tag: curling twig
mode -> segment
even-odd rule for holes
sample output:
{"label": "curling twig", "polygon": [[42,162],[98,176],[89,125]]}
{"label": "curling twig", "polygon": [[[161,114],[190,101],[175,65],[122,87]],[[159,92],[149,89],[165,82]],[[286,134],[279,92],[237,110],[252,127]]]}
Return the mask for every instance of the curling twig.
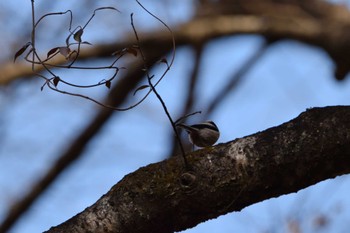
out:
{"label": "curling twig", "polygon": [[[146,64],[146,58],[144,54],[140,45],[140,40],[136,29],[134,23],[133,18],[133,14],[131,14],[131,23],[136,39],[144,65],[149,86],[150,86],[151,91],[155,94],[157,98],[160,102],[165,113],[167,117],[170,122],[176,137],[179,143],[182,155],[186,168],[188,168],[188,164],[183,146],[178,132],[176,128],[176,125],[173,120],[170,114],[164,101],[158,92],[155,87],[162,79],[171,67],[173,63],[175,56],[175,44],[172,45],[174,45],[174,49],[171,61],[166,70],[158,81],[154,85],[152,82],[152,76],[149,74],[147,65]],[[135,1],[148,13],[153,17],[155,18],[160,22],[167,27],[170,32],[171,32],[170,28],[160,19],[150,12],[137,0]]]}

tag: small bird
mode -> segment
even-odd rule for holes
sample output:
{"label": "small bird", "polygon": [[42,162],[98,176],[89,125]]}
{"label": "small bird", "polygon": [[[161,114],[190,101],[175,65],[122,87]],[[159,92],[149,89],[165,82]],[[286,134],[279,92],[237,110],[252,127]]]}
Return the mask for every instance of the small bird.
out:
{"label": "small bird", "polygon": [[192,144],[198,147],[206,147],[211,146],[216,143],[219,138],[220,134],[219,130],[215,123],[212,121],[207,121],[202,123],[191,125],[186,125],[181,123],[176,125],[186,130],[187,131],[189,135],[189,139]]}

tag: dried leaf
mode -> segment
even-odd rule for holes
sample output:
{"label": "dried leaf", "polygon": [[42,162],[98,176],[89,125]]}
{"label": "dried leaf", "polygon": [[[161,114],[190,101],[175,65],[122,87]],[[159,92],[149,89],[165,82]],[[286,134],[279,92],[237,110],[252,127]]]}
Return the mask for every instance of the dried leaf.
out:
{"label": "dried leaf", "polygon": [[79,42],[80,44],[82,42],[81,37],[83,34],[84,30],[82,28],[80,29],[75,33],[73,37],[75,41]]}
{"label": "dried leaf", "polygon": [[53,83],[56,88],[58,84],[59,83],[60,79],[57,75],[55,78],[54,76]]}
{"label": "dried leaf", "polygon": [[111,81],[109,80],[108,79],[105,83],[106,86],[109,90],[111,86]]}
{"label": "dried leaf", "polygon": [[73,50],[73,51],[69,53],[70,54],[66,57],[67,61],[68,59],[71,60],[75,60],[77,58],[78,54],[76,50]]}
{"label": "dried leaf", "polygon": [[66,47],[60,47],[58,48],[61,55],[62,54],[67,60],[71,52],[70,48]]}
{"label": "dried leaf", "polygon": [[164,64],[168,65],[168,62],[166,58],[162,58],[160,61],[162,63],[166,63]]}
{"label": "dried leaf", "polygon": [[14,57],[14,62],[15,62],[18,56],[22,55],[29,46],[31,44],[29,41],[27,44],[22,47],[22,48],[17,51]]}
{"label": "dried leaf", "polygon": [[149,87],[149,85],[143,85],[139,87],[138,87],[133,94],[134,95],[139,91]]}
{"label": "dried leaf", "polygon": [[111,54],[112,56],[116,56],[122,54],[123,52],[123,50],[118,50],[116,51]]}
{"label": "dried leaf", "polygon": [[56,53],[59,49],[59,47],[54,47],[56,48],[52,48],[47,54],[47,58],[49,58],[52,54]]}
{"label": "dried leaf", "polygon": [[136,58],[137,56],[137,50],[133,48],[128,48],[127,47],[126,52],[131,54],[135,56]]}

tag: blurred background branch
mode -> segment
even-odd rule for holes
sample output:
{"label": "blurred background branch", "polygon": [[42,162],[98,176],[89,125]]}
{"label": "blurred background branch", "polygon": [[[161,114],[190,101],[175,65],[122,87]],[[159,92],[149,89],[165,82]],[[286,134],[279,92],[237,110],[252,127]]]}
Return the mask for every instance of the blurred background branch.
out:
{"label": "blurred background branch", "polygon": [[[178,52],[189,47],[194,58],[187,59],[190,67],[181,90],[176,92],[181,95],[182,101],[176,97],[180,106],[174,115],[182,116],[192,111],[202,110],[203,114],[199,118],[206,119],[215,117],[232,93],[236,93],[240,89],[244,79],[280,41],[293,40],[323,49],[335,65],[333,76],[338,80],[344,80],[350,69],[350,11],[345,6],[317,0],[304,1],[292,0],[234,0],[236,1],[222,0],[218,1],[188,1],[193,10],[191,16],[181,22],[169,23],[174,33]],[[66,147],[59,150],[54,160],[39,177],[27,191],[23,191],[17,201],[13,201],[8,214],[4,221],[0,232],[6,232],[21,216],[72,162],[76,161],[85,155],[85,149],[91,140],[99,135],[100,130],[113,115],[113,111],[107,109],[96,108],[92,110],[93,119],[80,118],[87,124],[66,143]],[[234,38],[243,34],[260,36],[263,40],[251,55],[243,59],[243,63],[231,70],[226,82],[220,82],[220,87],[209,100],[203,97],[208,94],[201,89],[200,83],[205,81],[202,77],[204,68],[208,68],[205,58],[213,56],[206,51],[212,44],[220,41],[224,38]],[[28,84],[27,79],[34,80],[31,65],[18,58],[16,63],[12,63],[14,52],[29,40],[30,28],[25,22],[29,19],[29,4],[25,16],[16,15],[15,11],[5,10],[6,3],[0,3],[4,5],[2,18],[10,18],[12,14],[16,16],[17,25],[14,20],[8,25],[1,25],[2,31],[12,33],[4,33],[0,42],[3,47],[10,49],[1,56],[0,75],[0,84],[4,93],[19,86]],[[99,38],[89,47],[82,48],[78,62],[89,62],[96,63],[110,58],[114,52],[135,45],[135,40],[128,20],[119,19],[116,27],[117,18],[107,15],[107,20],[102,20],[102,26],[94,25],[90,36]],[[140,64],[136,62],[122,74],[111,90],[100,98],[114,106],[122,106],[130,102],[137,85],[145,81],[144,73],[139,70]],[[154,71],[158,70],[157,61],[168,55],[171,44],[171,35],[160,27],[149,28],[145,27],[140,33],[142,46],[147,52],[147,58]],[[64,23],[55,24],[49,20],[38,38],[40,42],[61,43],[58,38],[64,31]],[[64,7],[80,9],[74,19],[82,22],[98,5],[93,1],[86,1],[75,6],[69,5]],[[60,4],[45,2],[37,4],[39,15],[62,8]],[[166,129],[166,138],[172,141],[162,154],[174,155],[178,154],[170,129]],[[215,73],[210,84],[213,85],[222,75],[221,70],[225,63],[220,66],[213,66]],[[128,17],[127,10],[136,11],[135,6],[126,4],[117,6],[122,10],[124,16]],[[64,64],[67,59],[58,56],[50,62],[54,64]],[[168,7],[166,12],[171,12],[174,3],[168,2],[163,4],[161,9]],[[107,28],[108,36],[101,32],[99,27]],[[143,113],[153,111],[150,107],[139,111]],[[79,81],[86,75],[74,74]],[[3,110],[3,115],[12,108],[11,104],[8,108]],[[48,28],[52,29],[52,33],[45,33]],[[271,67],[271,71],[277,71],[277,67]],[[117,29],[122,30],[120,34],[115,33]],[[159,122],[158,117],[151,117]],[[228,56],[227,63],[232,59]],[[226,46],[224,50],[232,49]],[[48,94],[43,93],[44,99]],[[42,86],[36,82],[35,86]],[[59,94],[56,98],[62,98]]]}

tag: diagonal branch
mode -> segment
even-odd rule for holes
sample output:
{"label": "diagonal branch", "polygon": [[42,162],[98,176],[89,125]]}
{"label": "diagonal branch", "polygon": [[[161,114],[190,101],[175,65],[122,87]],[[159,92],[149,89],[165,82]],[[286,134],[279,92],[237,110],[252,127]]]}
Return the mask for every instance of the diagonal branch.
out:
{"label": "diagonal branch", "polygon": [[[194,56],[194,63],[193,65],[191,74],[189,76],[187,84],[187,88],[184,92],[185,98],[185,102],[183,106],[182,112],[179,115],[182,117],[191,112],[192,111],[196,101],[195,97],[196,93],[196,85],[198,81],[199,77],[199,72],[203,54],[203,44],[201,44],[193,46]],[[176,156],[179,152],[179,147],[175,138],[173,137],[171,144],[171,149],[169,155],[172,156]],[[190,143],[186,143],[184,145],[187,150],[191,147]]]}
{"label": "diagonal branch", "polygon": [[[27,211],[30,207],[38,198],[56,179],[67,167],[80,158],[83,154],[84,149],[89,142],[99,131],[113,114],[113,110],[105,108],[100,108],[100,110],[92,121],[88,125],[72,142],[69,148],[61,155],[44,176],[33,185],[31,190],[19,201],[13,205],[5,219],[0,226],[0,232],[4,232],[12,227],[25,211]],[[126,99],[130,92],[131,93],[144,76],[144,71],[142,71],[143,66],[143,62],[138,61],[131,67],[125,77],[121,78],[117,84],[111,91],[105,101],[106,104],[117,106],[121,105]],[[157,62],[164,54],[170,50],[170,48],[164,47],[158,50],[159,53],[150,52],[149,50],[146,52],[149,64],[151,65]]]}
{"label": "diagonal branch", "polygon": [[228,83],[224,84],[222,88],[208,105],[208,107],[203,118],[207,119],[209,114],[210,115],[211,115],[219,105],[219,104],[223,102],[225,98],[227,98],[239,85],[243,78],[245,74],[249,72],[256,63],[260,60],[267,50],[269,48],[270,44],[269,42],[264,42],[255,52],[236,72],[231,78]]}
{"label": "diagonal branch", "polygon": [[326,179],[332,178],[350,172],[350,131],[338,129],[350,129],[350,107],[340,106],[317,108],[308,110],[289,122],[246,137],[188,154],[188,161],[194,169],[191,173],[185,171],[182,161],[179,157],[173,157],[167,160],[144,167],[126,176],[107,193],[93,205],[74,217],[58,226],[50,229],[47,233],[76,232],[114,233],[133,232],[139,232],[168,233],[182,230],[192,227],[205,220],[211,219],[233,211],[238,211],[247,206],[270,198],[297,191]]}
{"label": "diagonal branch", "polygon": [[[310,13],[305,5],[300,6],[295,2],[300,2],[295,0],[292,6],[279,3],[273,3],[276,1],[254,1],[254,5],[249,1],[240,1],[240,7],[233,8],[232,2],[229,0],[229,6],[223,5],[210,10],[205,16],[198,16],[188,22],[174,28],[173,32],[178,46],[185,45],[193,45],[228,35],[247,34],[255,34],[277,39],[291,39],[296,40],[323,48],[337,64],[335,74],[338,79],[343,79],[350,69],[350,58],[348,55],[350,52],[350,20],[350,12],[345,8],[321,1],[313,0],[309,2],[316,4],[312,8],[315,12]],[[120,42],[95,46],[91,48],[82,49],[80,55],[81,59],[101,57],[110,57],[113,52],[131,46],[135,43],[135,39],[131,33]],[[21,63],[17,64],[11,64],[9,63],[0,68],[0,85],[4,85],[20,77],[31,74],[30,67]],[[143,34],[143,39],[142,44],[143,48],[153,48],[155,51],[159,46],[165,46],[173,38],[166,32],[158,30]],[[56,65],[66,62],[64,58],[55,60]],[[224,12],[228,10],[232,12]],[[220,11],[216,12],[218,8]]]}

